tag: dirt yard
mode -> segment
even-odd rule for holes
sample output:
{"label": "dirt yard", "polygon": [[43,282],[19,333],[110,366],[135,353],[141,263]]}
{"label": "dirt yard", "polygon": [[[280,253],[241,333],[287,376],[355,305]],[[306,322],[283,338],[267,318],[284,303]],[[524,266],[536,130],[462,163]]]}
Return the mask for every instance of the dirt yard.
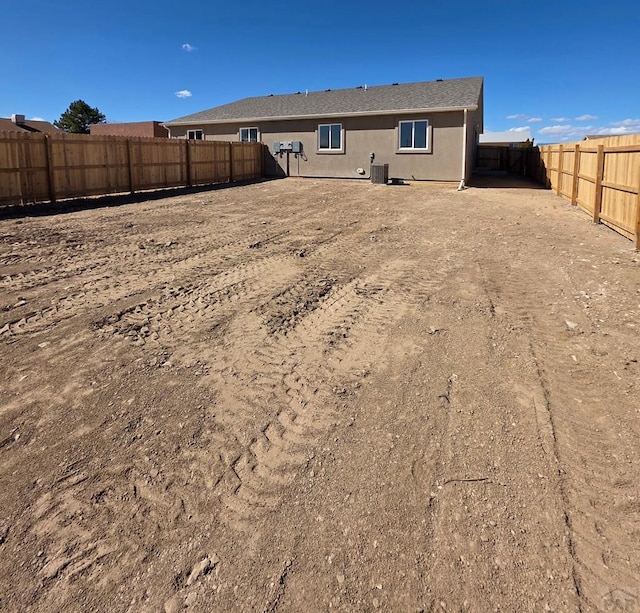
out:
{"label": "dirt yard", "polygon": [[640,257],[628,242],[549,192],[525,186],[467,189],[421,185],[386,187],[359,182],[288,179],[112,207],[0,221],[0,369],[0,611],[212,612],[419,611],[640,611]]}

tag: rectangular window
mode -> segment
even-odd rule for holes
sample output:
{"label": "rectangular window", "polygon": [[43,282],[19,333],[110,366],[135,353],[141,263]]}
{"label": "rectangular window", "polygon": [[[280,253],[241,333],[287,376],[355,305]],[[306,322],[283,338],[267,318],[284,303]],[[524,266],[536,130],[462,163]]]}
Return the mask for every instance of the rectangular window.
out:
{"label": "rectangular window", "polygon": [[318,150],[323,151],[342,151],[342,124],[320,124],[318,127]]}
{"label": "rectangular window", "polygon": [[188,130],[187,133],[187,139],[194,140],[204,140],[204,137],[203,130],[199,129],[194,129],[196,130]]}
{"label": "rectangular window", "polygon": [[240,142],[250,142],[254,143],[259,141],[259,132],[257,127],[250,127],[246,128],[240,128]]}
{"label": "rectangular window", "polygon": [[429,150],[429,125],[428,120],[415,120],[413,121],[399,121],[399,149],[406,150]]}

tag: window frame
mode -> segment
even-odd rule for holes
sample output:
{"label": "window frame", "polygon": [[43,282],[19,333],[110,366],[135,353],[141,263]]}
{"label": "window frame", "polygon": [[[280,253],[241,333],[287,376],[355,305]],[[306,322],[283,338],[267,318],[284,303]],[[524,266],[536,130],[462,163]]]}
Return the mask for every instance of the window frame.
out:
{"label": "window frame", "polygon": [[[398,121],[397,128],[397,137],[396,139],[397,153],[432,153],[432,125],[428,118],[424,117],[419,117],[414,119],[402,119]],[[416,147],[415,144],[415,125],[420,122],[426,122],[426,145],[423,147]],[[412,124],[412,147],[403,147],[401,142],[402,134],[402,124]]]}
{"label": "window frame", "polygon": [[[248,126],[246,127],[240,127],[238,132],[239,138],[239,142],[244,143],[260,142],[260,129],[256,126]],[[251,130],[256,130],[256,140],[252,141],[250,137],[251,135]],[[248,139],[243,141],[242,133],[245,129],[248,134]]]}
{"label": "window frame", "polygon": [[[205,140],[204,135],[204,131],[201,129],[188,129],[187,132],[186,136],[187,140]],[[199,137],[196,135],[199,133]],[[190,135],[193,134],[193,136]]]}
{"label": "window frame", "polygon": [[[317,125],[317,153],[322,154],[339,154],[344,153],[345,149],[344,144],[344,129],[342,123],[323,123]],[[332,143],[332,126],[339,126],[340,142],[340,147],[331,147]],[[321,128],[328,127],[329,129],[329,147],[321,147]]]}

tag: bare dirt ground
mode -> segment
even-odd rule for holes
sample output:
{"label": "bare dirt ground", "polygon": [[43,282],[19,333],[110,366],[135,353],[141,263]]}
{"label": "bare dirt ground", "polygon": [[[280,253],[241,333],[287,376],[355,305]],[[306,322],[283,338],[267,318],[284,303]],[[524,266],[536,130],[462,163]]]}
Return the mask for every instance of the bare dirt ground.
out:
{"label": "bare dirt ground", "polygon": [[0,221],[0,350],[0,610],[5,611],[197,611],[637,611],[640,585],[640,258],[630,243],[550,193],[529,187],[456,189],[424,185],[385,187],[359,182],[290,179],[79,212]]}

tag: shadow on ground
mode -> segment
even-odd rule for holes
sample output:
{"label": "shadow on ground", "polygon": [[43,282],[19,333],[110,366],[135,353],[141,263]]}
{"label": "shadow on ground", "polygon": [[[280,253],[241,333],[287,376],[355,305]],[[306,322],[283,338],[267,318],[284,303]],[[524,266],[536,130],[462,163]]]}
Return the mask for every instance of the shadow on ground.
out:
{"label": "shadow on ground", "polygon": [[502,173],[497,172],[495,173],[478,173],[473,175],[468,187],[485,188],[512,188],[535,189],[546,189],[543,185],[527,177],[521,175]]}
{"label": "shadow on ground", "polygon": [[241,186],[261,183],[279,179],[275,177],[270,177],[253,180],[214,184],[190,187],[181,187],[139,192],[132,194],[116,194],[65,200],[54,203],[48,202],[14,205],[0,208],[0,219],[11,219],[71,213],[83,210],[88,210],[106,207],[115,207],[128,204],[158,200],[170,197],[208,192]]}

